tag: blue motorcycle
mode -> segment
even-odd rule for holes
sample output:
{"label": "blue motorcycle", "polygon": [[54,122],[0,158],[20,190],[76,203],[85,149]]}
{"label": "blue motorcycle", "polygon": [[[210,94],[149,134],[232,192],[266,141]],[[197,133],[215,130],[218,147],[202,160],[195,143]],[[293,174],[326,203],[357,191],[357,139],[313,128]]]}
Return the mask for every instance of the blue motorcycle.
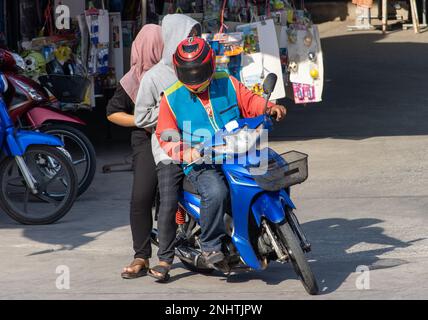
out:
{"label": "blue motorcycle", "polygon": [[2,155],[0,163],[0,206],[11,218],[23,224],[31,224],[36,225],[53,223],[62,218],[71,208],[76,198],[78,181],[75,170],[67,153],[63,148],[63,143],[57,137],[30,131],[17,130],[10,117],[3,96],[7,91],[8,83],[5,77],[0,72],[0,146]]}
{"label": "blue motorcycle", "polygon": [[[311,246],[306,237],[293,210],[296,208],[290,197],[290,187],[305,181],[308,176],[308,155],[294,151],[280,155],[268,148],[252,148],[259,144],[262,131],[272,129],[272,121],[268,115],[255,118],[238,120],[228,124],[224,130],[219,131],[211,141],[204,142],[200,149],[203,150],[204,162],[215,163],[218,156],[222,158],[222,169],[230,190],[230,207],[224,215],[224,221],[227,233],[224,239],[224,252],[227,260],[218,265],[207,265],[202,257],[199,237],[201,230],[198,224],[200,213],[200,198],[190,182],[185,178],[177,215],[184,214],[185,219],[177,219],[178,227],[176,249],[176,255],[188,269],[201,273],[211,273],[215,268],[226,273],[243,268],[258,270],[265,270],[271,260],[283,263],[290,262],[308,293],[313,295],[318,293],[318,285],[304,253],[311,251]],[[270,74],[264,84],[264,90],[269,98],[276,84],[276,76]],[[152,242],[157,245],[157,231],[153,229]],[[164,140],[173,141],[178,139],[170,136]],[[254,152],[248,152],[251,148]]]}

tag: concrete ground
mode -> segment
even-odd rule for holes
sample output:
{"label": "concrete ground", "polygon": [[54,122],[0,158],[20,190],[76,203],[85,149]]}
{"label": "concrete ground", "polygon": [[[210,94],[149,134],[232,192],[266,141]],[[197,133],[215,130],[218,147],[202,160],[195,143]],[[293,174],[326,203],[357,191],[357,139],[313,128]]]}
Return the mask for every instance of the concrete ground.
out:
{"label": "concrete ground", "polygon": [[[310,154],[310,178],[306,183],[294,188],[293,196],[298,208],[297,214],[313,245],[310,261],[323,293],[316,297],[308,296],[289,265],[272,264],[266,271],[234,275],[227,279],[218,274],[207,276],[190,273],[177,261],[172,272],[171,283],[158,285],[150,277],[126,282],[119,277],[122,266],[131,261],[132,252],[128,216],[131,173],[98,174],[91,188],[75,205],[72,211],[60,222],[50,226],[24,227],[15,223],[4,214],[0,216],[0,299],[310,299],[428,299],[428,242],[427,238],[428,178],[428,100],[426,92],[428,33],[414,35],[412,31],[395,31],[383,37],[378,31],[367,33],[346,33],[346,23],[333,22],[320,25],[327,73],[324,102],[317,105],[296,106],[287,101],[290,116],[275,131],[272,146],[279,151],[297,150]],[[120,160],[130,151],[126,145],[109,142],[109,146],[98,146],[99,166]],[[70,290],[56,289],[57,266],[67,266],[70,271]],[[359,270],[371,270],[363,274]]]}

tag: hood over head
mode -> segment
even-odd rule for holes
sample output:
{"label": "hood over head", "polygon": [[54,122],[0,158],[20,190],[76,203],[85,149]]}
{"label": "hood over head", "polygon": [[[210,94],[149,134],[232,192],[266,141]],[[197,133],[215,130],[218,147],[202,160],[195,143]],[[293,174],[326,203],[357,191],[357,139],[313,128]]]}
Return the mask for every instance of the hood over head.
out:
{"label": "hood over head", "polygon": [[173,68],[173,56],[180,42],[188,37],[191,31],[194,26],[199,24],[199,22],[183,14],[170,14],[165,16],[162,22],[162,34],[164,41],[164,47],[162,60],[161,60],[164,64]]}

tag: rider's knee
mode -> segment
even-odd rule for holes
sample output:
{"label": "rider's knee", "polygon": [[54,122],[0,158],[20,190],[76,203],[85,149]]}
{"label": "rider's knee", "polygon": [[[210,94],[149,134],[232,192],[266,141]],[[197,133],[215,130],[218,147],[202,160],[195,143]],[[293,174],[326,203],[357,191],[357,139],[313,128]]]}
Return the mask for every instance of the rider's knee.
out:
{"label": "rider's knee", "polygon": [[208,190],[207,199],[211,203],[216,205],[222,203],[226,201],[228,196],[228,191],[226,187],[222,184],[215,184]]}

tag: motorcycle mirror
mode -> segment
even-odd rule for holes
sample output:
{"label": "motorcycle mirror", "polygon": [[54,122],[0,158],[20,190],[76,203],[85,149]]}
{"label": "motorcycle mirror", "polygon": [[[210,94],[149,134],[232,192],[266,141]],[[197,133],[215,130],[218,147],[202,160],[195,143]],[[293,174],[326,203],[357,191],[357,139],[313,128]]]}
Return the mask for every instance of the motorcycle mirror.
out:
{"label": "motorcycle mirror", "polygon": [[264,93],[267,95],[271,95],[273,92],[275,88],[277,81],[278,78],[276,74],[272,73],[271,73],[269,74],[268,74],[264,81],[263,86]]}
{"label": "motorcycle mirror", "polygon": [[265,79],[263,83],[263,90],[266,96],[266,100],[264,110],[265,115],[267,112],[268,104],[271,96],[275,88],[277,81],[278,78],[276,74],[272,73],[269,73]]}
{"label": "motorcycle mirror", "polygon": [[181,140],[181,136],[179,132],[175,130],[167,130],[163,132],[162,133],[160,137],[162,141],[167,142],[174,142],[174,143],[182,141]]}

